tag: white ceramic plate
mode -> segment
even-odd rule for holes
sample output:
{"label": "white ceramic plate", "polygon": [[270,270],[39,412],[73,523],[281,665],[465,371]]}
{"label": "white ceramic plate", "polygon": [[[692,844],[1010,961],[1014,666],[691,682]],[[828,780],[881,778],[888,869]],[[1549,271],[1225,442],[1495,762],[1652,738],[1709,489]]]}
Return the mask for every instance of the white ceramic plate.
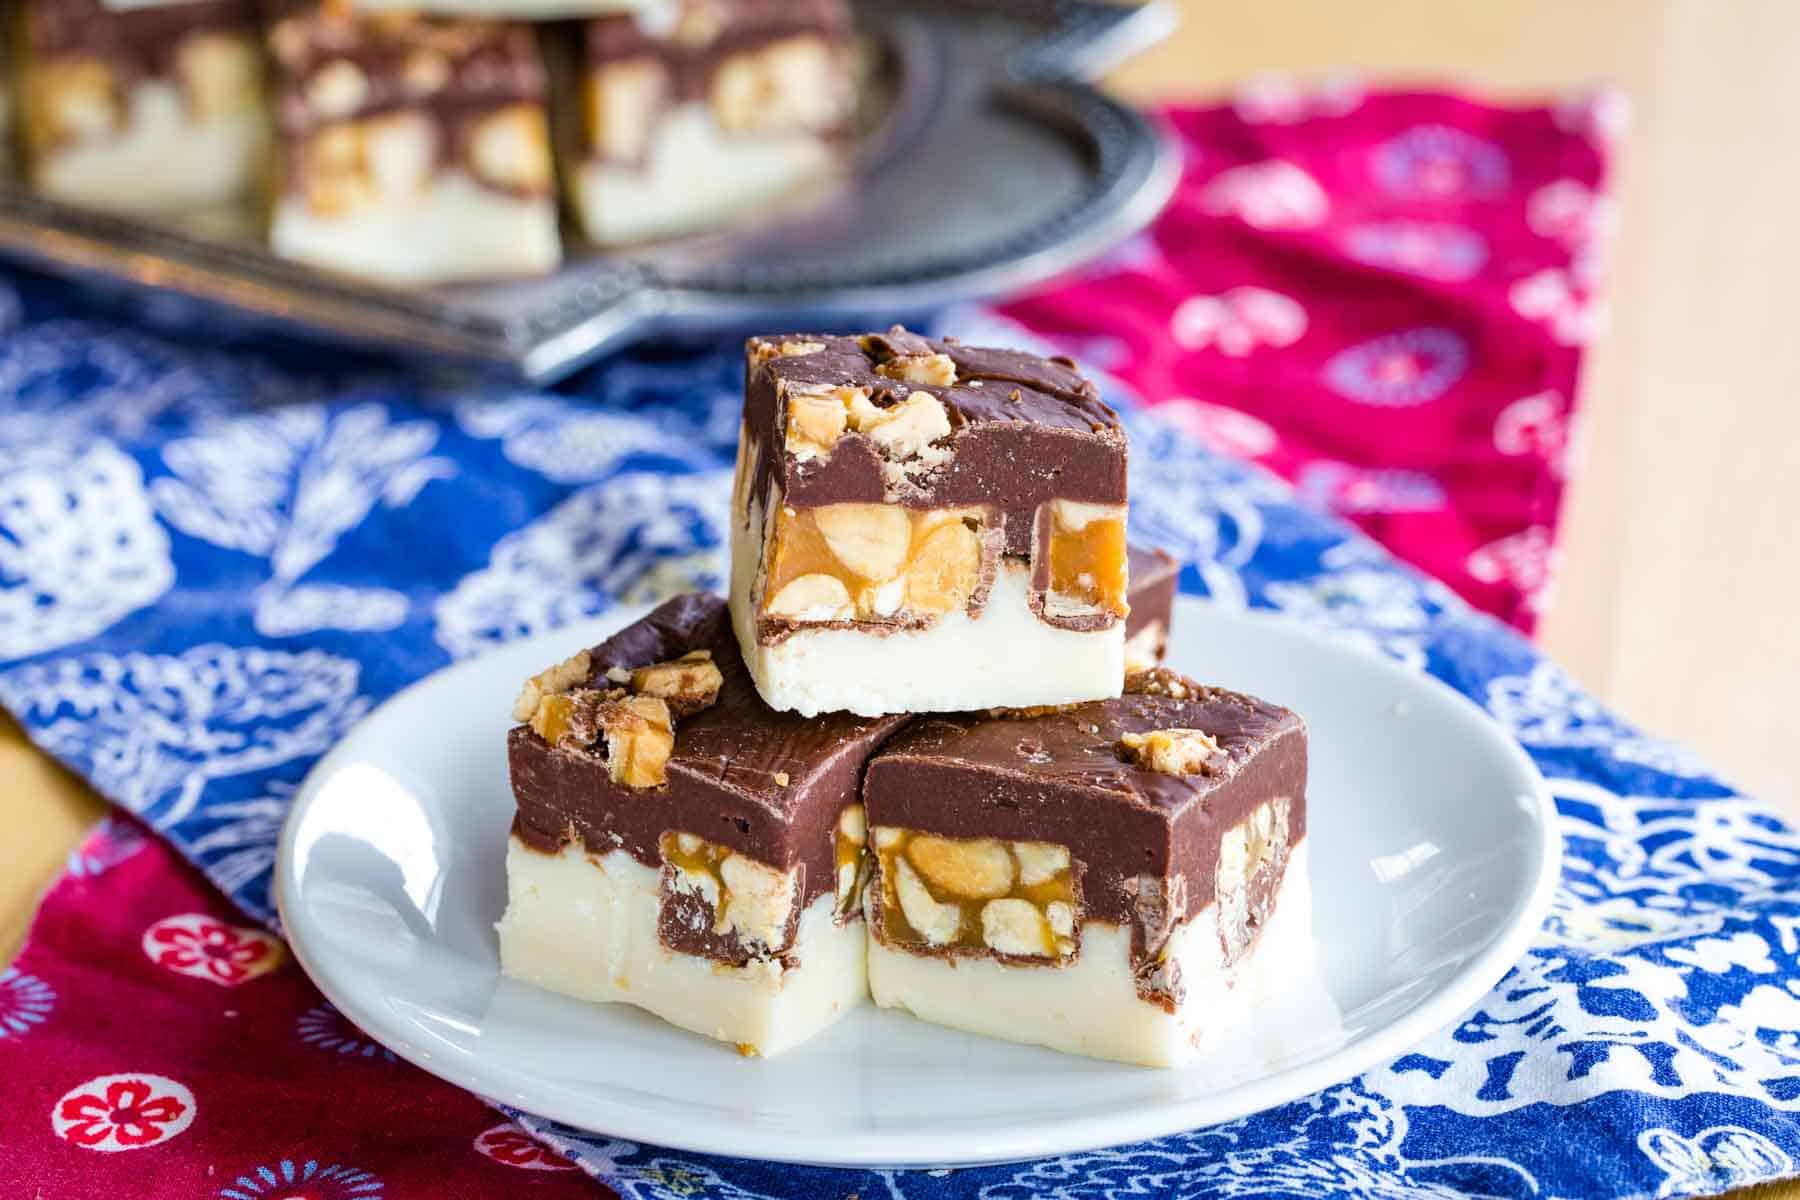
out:
{"label": "white ceramic plate", "polygon": [[1224,1057],[1172,1072],[1108,1064],[937,1029],[893,1012],[859,1009],[811,1042],[773,1060],[753,1060],[624,1006],[580,1003],[499,977],[494,925],[504,906],[503,850],[513,810],[503,746],[520,680],[642,614],[634,609],[508,647],[425,678],[373,712],[307,778],[282,835],[277,900],[297,957],[328,998],[365,1030],[420,1067],[475,1092],[581,1128],[676,1149],[826,1165],[919,1166],[1014,1160],[1120,1144],[1239,1117],[1356,1075],[1451,1021],[1495,983],[1524,948],[1546,912],[1559,864],[1551,798],[1526,755],[1473,705],[1440,684],[1276,618],[1230,613],[1181,598],[1168,661],[1189,675],[1267,697],[1302,712],[1311,727],[1310,832],[1319,977],[1297,982]]}

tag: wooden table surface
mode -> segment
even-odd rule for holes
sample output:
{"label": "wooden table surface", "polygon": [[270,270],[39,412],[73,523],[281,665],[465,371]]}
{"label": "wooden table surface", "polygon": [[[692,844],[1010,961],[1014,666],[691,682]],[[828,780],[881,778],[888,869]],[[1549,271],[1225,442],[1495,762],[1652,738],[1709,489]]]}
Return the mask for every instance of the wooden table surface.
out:
{"label": "wooden table surface", "polygon": [[[1593,351],[1583,389],[1589,447],[1568,501],[1560,584],[1540,639],[1578,678],[1637,722],[1700,749],[1743,789],[1766,796],[1800,819],[1800,793],[1785,757],[1787,729],[1800,706],[1799,543],[1788,531],[1800,500],[1800,344],[1785,288],[1800,279],[1800,160],[1791,143],[1800,122],[1800,7],[1789,0],[1739,0],[1727,8],[1694,0],[1385,0],[1379,5],[1323,0],[1264,0],[1252,5],[1188,2],[1178,34],[1115,73],[1114,88],[1139,100],[1208,97],[1256,70],[1320,72],[1349,66],[1375,78],[1442,82],[1506,97],[1606,80],[1625,88],[1635,111],[1619,178],[1623,221],[1611,264],[1612,329]],[[8,812],[9,837],[0,840],[0,963],[14,954],[37,899],[81,831],[104,810],[97,798],[26,745],[12,722],[0,716],[0,808]],[[1767,1193],[1800,1200],[1799,1186]]]}

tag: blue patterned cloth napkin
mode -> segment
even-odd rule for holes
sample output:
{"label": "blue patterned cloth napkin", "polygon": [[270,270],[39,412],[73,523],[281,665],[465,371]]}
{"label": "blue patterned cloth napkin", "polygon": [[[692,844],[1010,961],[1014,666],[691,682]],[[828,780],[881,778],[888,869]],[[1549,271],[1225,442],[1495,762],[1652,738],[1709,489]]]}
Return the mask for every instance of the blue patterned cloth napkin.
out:
{"label": "blue patterned cloth napkin", "polygon": [[[33,275],[0,275],[0,699],[39,744],[159,830],[247,912],[268,921],[275,838],[291,794],[311,763],[382,697],[452,660],[628,602],[716,584],[742,383],[736,346],[641,351],[597,367],[558,393],[462,387],[204,328],[204,338],[147,332],[146,317],[196,328],[180,302],[106,302]],[[1526,746],[1553,783],[1567,859],[1553,914],[1524,960],[1463,1019],[1368,1075],[1250,1118],[1153,1142],[1031,1163],[945,1172],[828,1171],[678,1154],[521,1119],[625,1197],[934,1197],[1698,1195],[1794,1173],[1800,1135],[1800,840],[1767,807],[1737,795],[1685,751],[1622,724],[1525,642],[1260,473],[1208,453],[1113,390],[1131,428],[1133,537],[1184,558],[1183,586],[1225,605],[1272,608],[1437,676],[1481,704]],[[957,318],[966,337],[1023,341],[973,312]]]}

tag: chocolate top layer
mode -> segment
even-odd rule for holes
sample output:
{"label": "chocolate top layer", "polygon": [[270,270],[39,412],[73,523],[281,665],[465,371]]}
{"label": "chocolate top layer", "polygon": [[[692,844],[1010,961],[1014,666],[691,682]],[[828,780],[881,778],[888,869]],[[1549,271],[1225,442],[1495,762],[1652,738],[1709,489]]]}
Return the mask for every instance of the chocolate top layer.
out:
{"label": "chocolate top layer", "polygon": [[159,76],[171,73],[174,57],[187,35],[198,32],[255,34],[255,15],[250,0],[195,0],[122,9],[111,8],[97,0],[27,0],[22,6],[23,50],[28,59],[43,61],[65,56],[94,57],[127,74]]}
{"label": "chocolate top layer", "polygon": [[1128,546],[1128,561],[1129,613],[1126,630],[1128,639],[1153,622],[1160,622],[1165,634],[1171,628],[1173,602],[1181,566],[1173,557],[1161,550]]}
{"label": "chocolate top layer", "polygon": [[840,0],[697,0],[663,0],[636,12],[597,17],[586,24],[586,40],[589,59],[593,64],[646,55],[671,63],[685,62],[708,67],[735,51],[799,34],[818,34],[834,39],[848,38],[852,27],[847,5]]}
{"label": "chocolate top layer", "polygon": [[[469,18],[431,17],[405,12],[356,14],[336,5],[292,0],[275,0],[268,38],[279,82],[278,124],[286,134],[301,134],[334,121],[367,117],[404,108],[424,109],[448,126],[467,113],[489,111],[513,102],[542,102],[546,89],[546,74],[528,25]],[[326,71],[342,73],[347,62],[364,80],[360,97],[349,108],[320,110],[317,100]]]}
{"label": "chocolate top layer", "polygon": [[[1307,760],[1305,724],[1295,713],[1246,695],[1183,681],[1187,698],[1136,692],[1039,716],[958,715],[923,717],[890,740],[869,764],[864,791],[869,825],[896,826],[960,838],[981,836],[1065,844],[1083,865],[1083,899],[1088,917],[1125,925],[1137,915],[1138,877],[1185,878],[1186,884],[1170,891],[1177,922],[1210,904],[1221,838],[1257,805],[1281,795],[1290,798],[1290,837],[1297,841],[1304,831]],[[1220,745],[1203,774],[1169,776],[1126,761],[1117,748],[1122,735],[1172,728],[1201,729]]]}
{"label": "chocolate top layer", "polygon": [[514,831],[532,847],[550,853],[577,837],[596,855],[621,847],[647,866],[661,865],[660,838],[667,831],[689,832],[784,871],[802,865],[801,897],[803,904],[834,887],[834,825],[843,807],[856,801],[864,764],[881,742],[908,719],[901,715],[868,720],[841,713],[810,719],[771,710],[761,700],[740,657],[724,599],[704,593],[676,597],[593,649],[588,687],[607,688],[606,670],[671,660],[694,649],[710,649],[724,680],[714,705],[676,723],[674,750],[666,765],[667,784],[640,791],[612,783],[603,760],[551,748],[527,726],[514,727],[509,736],[509,757],[518,812]]}
{"label": "chocolate top layer", "polygon": [[[855,337],[803,334],[752,339],[744,422],[758,449],[752,494],[766,505],[769,488],[779,483],[786,504],[803,507],[849,502],[882,503],[890,497],[876,444],[861,433],[847,432],[825,456],[802,461],[786,451],[784,395],[789,391],[841,386],[868,388],[876,406],[888,407],[919,391],[942,401],[952,430],[940,443],[950,458],[896,497],[909,508],[995,506],[1004,515],[1007,554],[1028,554],[1038,506],[1055,499],[1122,505],[1126,498],[1126,438],[1117,415],[1067,358],[1043,358],[1014,350],[972,347],[952,339],[932,340],[895,327],[887,333]],[[913,383],[880,375],[877,369],[895,358],[945,354],[955,366],[955,383],[946,386]],[[755,367],[758,347],[779,347],[785,343],[813,343],[824,347],[814,353],[773,357]]]}

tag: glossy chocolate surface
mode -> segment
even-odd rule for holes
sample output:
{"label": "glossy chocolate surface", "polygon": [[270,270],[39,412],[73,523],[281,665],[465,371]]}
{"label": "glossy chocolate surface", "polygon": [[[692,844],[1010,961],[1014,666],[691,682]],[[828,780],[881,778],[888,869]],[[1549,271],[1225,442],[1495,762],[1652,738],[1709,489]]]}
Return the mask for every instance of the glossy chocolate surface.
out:
{"label": "glossy chocolate surface", "polygon": [[709,648],[724,680],[714,706],[677,722],[665,786],[639,790],[612,783],[602,758],[552,748],[524,724],[509,733],[509,761],[518,811],[513,831],[531,847],[549,853],[576,839],[597,856],[622,847],[645,866],[661,866],[660,837],[669,831],[692,833],[783,871],[801,867],[801,906],[835,887],[834,828],[842,808],[856,801],[864,764],[881,742],[908,719],[902,715],[871,719],[836,713],[812,719],[773,711],[761,702],[739,654],[722,597],[691,593],[671,600],[593,649],[589,686],[607,689],[606,670],[668,661],[694,649]]}
{"label": "glossy chocolate surface", "polygon": [[[1211,903],[1221,838],[1258,805],[1281,795],[1290,799],[1290,842],[1304,835],[1307,760],[1305,723],[1293,712],[1242,694],[1183,681],[1193,694],[1185,699],[1129,691],[1124,696],[1036,716],[970,714],[921,717],[887,743],[868,766],[863,794],[870,826],[896,826],[958,838],[989,836],[1011,841],[1049,841],[1066,845],[1082,867],[1082,898],[1086,917],[1133,926],[1143,924],[1141,877],[1181,884],[1165,890],[1171,908],[1159,922],[1171,928]],[[1168,776],[1125,761],[1118,748],[1121,735],[1170,728],[1200,729],[1221,747],[1202,774]]]}
{"label": "glossy chocolate surface", "polygon": [[[757,449],[750,494],[766,505],[770,489],[779,484],[785,504],[802,507],[848,502],[889,503],[881,458],[873,442],[858,432],[845,433],[827,456],[800,462],[785,450],[784,390],[823,386],[867,387],[876,406],[887,407],[920,390],[944,402],[952,430],[942,443],[950,459],[896,498],[908,508],[936,508],[987,505],[1000,510],[1007,554],[1030,555],[1039,506],[1055,499],[1122,505],[1126,498],[1126,438],[1117,416],[1069,360],[929,339],[898,329],[864,338],[803,334],[756,339],[751,343],[813,342],[825,347],[814,354],[774,357],[758,368],[752,358],[746,389],[745,426]],[[956,366],[956,382],[947,387],[911,383],[877,374],[877,368],[894,357],[946,354]]]}

